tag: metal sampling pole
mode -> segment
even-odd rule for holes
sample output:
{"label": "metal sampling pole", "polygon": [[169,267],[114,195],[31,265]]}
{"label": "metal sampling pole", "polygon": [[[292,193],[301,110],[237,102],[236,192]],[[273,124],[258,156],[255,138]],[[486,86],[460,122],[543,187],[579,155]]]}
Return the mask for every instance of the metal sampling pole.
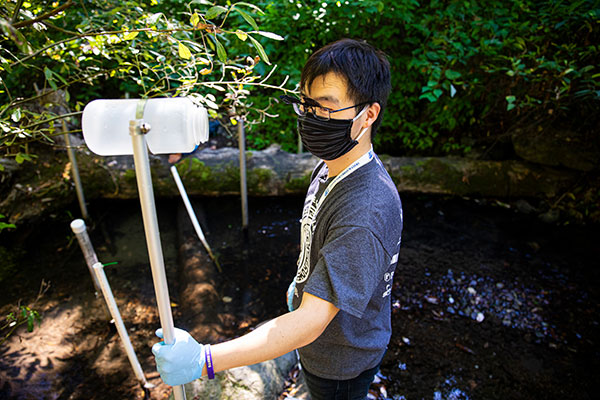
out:
{"label": "metal sampling pole", "polygon": [[[170,303],[162,250],[153,192],[147,144],[145,134],[150,131],[150,126],[142,121],[145,100],[141,100],[136,110],[136,120],[130,120],[129,131],[132,138],[134,162],[142,212],[145,233],[157,302],[158,310],[165,343],[170,344],[174,342],[175,336],[174,325]],[[173,393],[175,400],[186,400],[184,385],[173,386]]]}
{"label": "metal sampling pole", "polygon": [[242,228],[245,236],[247,235],[248,225],[248,209],[247,186],[246,169],[245,146],[245,135],[244,120],[242,117],[238,117],[238,134],[239,152],[240,174],[240,188],[241,194],[242,216]]}
{"label": "metal sampling pole", "polygon": [[[99,300],[99,294],[101,291],[100,285],[95,273],[93,271],[93,266],[98,263],[98,259],[87,233],[85,222],[81,219],[76,219],[71,222],[70,227],[76,236],[92,278],[95,290],[95,297]],[[106,304],[102,301],[104,310],[107,320],[111,321],[111,315]]]}
{"label": "metal sampling pole", "polygon": [[67,129],[65,120],[63,118],[62,123],[62,127],[64,135],[65,142],[67,149],[69,160],[71,164],[71,170],[73,178],[75,184],[76,192],[82,216],[83,219],[88,219],[88,214],[86,206],[85,201],[82,185],[79,173],[75,153],[71,145],[70,138]]}
{"label": "metal sampling pole", "polygon": [[145,388],[151,388],[155,386],[147,382],[140,364],[138,360],[124,324],[120,314],[102,264],[98,262],[92,266],[101,288],[103,294],[111,314],[113,317],[119,335],[125,348],[126,353],[136,376],[140,383]]}

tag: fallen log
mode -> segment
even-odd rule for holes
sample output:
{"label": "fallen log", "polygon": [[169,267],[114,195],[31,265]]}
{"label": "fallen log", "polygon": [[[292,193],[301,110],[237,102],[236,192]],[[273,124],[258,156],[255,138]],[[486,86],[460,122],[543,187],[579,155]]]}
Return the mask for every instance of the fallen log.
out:
{"label": "fallen log", "polygon": [[[526,198],[550,199],[558,196],[576,183],[582,173],[577,171],[513,160],[503,161],[489,161],[447,157],[426,157],[422,158],[394,157],[382,155],[381,159],[401,193],[440,194],[507,199]],[[20,169],[2,172],[0,183],[0,213],[9,217],[7,222],[18,224],[48,212],[68,206],[76,200],[74,186],[70,177],[66,151],[53,151],[48,154],[41,154],[35,163],[22,164]],[[311,173],[318,160],[308,153],[296,154],[284,152],[276,145],[264,150],[246,152],[248,192],[250,196],[304,195],[309,183]],[[240,195],[239,169],[239,154],[236,148],[209,149],[205,148],[185,157],[176,165],[189,196]],[[91,153],[79,139],[77,158],[85,195],[87,201],[101,198],[120,199],[132,199],[138,197],[133,160],[132,156],[101,157]],[[178,191],[169,171],[168,155],[150,156],[155,197],[178,197]],[[77,137],[71,141],[77,145]]]}

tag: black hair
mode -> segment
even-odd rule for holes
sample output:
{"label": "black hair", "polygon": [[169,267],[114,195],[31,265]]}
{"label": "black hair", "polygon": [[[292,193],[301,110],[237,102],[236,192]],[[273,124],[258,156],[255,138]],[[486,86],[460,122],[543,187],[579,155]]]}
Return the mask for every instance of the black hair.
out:
{"label": "black hair", "polygon": [[385,54],[365,41],[345,38],[326,45],[315,52],[311,55],[302,69],[300,85],[302,89],[310,87],[315,79],[328,73],[333,72],[345,78],[347,86],[347,96],[357,104],[362,103],[380,103],[381,109],[378,118],[372,125],[371,136],[373,138],[377,129],[380,125],[391,88],[391,82],[390,65]]}

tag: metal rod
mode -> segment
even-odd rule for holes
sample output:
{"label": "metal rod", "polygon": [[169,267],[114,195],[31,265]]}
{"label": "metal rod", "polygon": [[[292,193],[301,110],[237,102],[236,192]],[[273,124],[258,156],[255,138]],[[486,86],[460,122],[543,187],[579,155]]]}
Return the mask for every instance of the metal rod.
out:
{"label": "metal rod", "polygon": [[[100,285],[96,276],[93,270],[93,266],[98,263],[98,259],[93,247],[86,229],[85,221],[81,219],[74,219],[70,225],[72,230],[75,234],[83,254],[92,279],[95,290],[95,297],[100,300],[99,295],[101,291]],[[107,320],[111,322],[111,316],[106,303],[102,302],[102,307],[105,313]]]}
{"label": "metal rod", "polygon": [[102,265],[100,262],[93,265],[93,269],[111,314],[115,322],[116,327],[131,365],[138,380],[146,389],[154,386],[147,382],[130,340],[128,333],[122,319]]}
{"label": "metal rod", "polygon": [[[175,338],[174,327],[170,303],[162,250],[153,192],[148,151],[145,134],[150,128],[142,126],[142,120],[130,120],[130,134],[132,138],[134,162],[145,232],[159,315],[165,343],[169,344],[173,343]],[[185,400],[185,393],[183,385],[173,386],[173,393],[175,400]]]}
{"label": "metal rod", "polygon": [[75,184],[76,192],[82,216],[83,219],[88,219],[88,212],[86,207],[84,194],[80,177],[78,169],[76,157],[74,149],[72,148],[70,139],[65,120],[63,118],[62,123],[62,128],[64,135],[65,142],[67,149],[69,160],[71,164],[71,170],[73,179]]}
{"label": "metal rod", "polygon": [[211,249],[203,233],[201,228],[186,192],[184,186],[178,173],[177,168],[173,165],[170,169],[180,193],[189,216],[191,220],[193,226],[200,240],[204,246],[217,268],[220,273],[222,272],[220,265],[216,258],[213,254]]}
{"label": "metal rod", "polygon": [[242,216],[242,229],[246,234],[248,227],[248,210],[247,187],[246,167],[245,146],[245,135],[244,122],[243,118],[239,117],[238,120],[238,133],[240,173],[240,188],[241,194]]}

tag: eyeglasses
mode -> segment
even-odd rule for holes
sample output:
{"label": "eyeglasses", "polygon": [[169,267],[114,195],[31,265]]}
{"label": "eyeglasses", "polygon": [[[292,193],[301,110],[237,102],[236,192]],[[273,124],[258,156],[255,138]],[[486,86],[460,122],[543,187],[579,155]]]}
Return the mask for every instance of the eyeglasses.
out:
{"label": "eyeglasses", "polygon": [[295,97],[287,95],[281,95],[280,98],[285,104],[292,104],[293,108],[297,115],[304,116],[308,113],[310,113],[320,120],[327,121],[331,119],[331,114],[371,103],[372,102],[365,102],[336,110],[321,106],[318,102],[309,98],[305,98],[304,101]]}

